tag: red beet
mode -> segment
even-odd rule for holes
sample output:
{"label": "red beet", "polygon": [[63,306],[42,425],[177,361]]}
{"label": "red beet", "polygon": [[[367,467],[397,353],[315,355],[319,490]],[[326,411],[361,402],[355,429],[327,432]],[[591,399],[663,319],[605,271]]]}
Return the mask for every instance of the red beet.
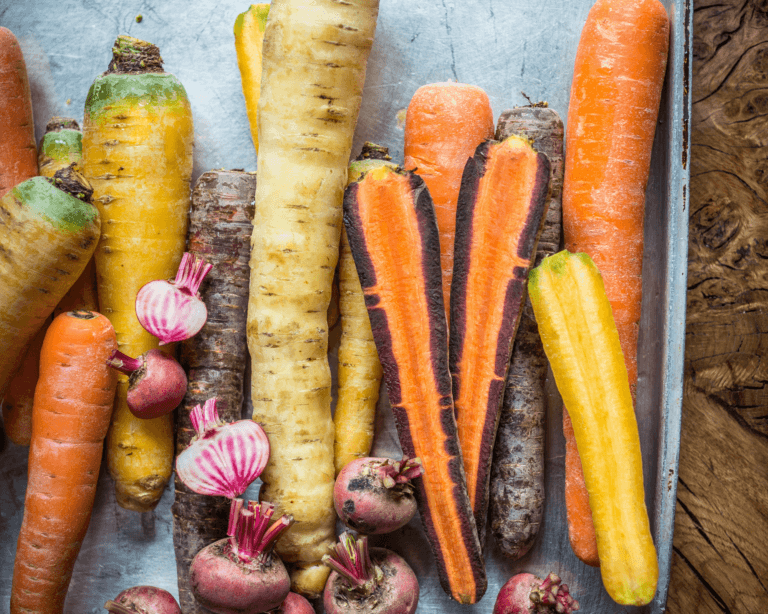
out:
{"label": "red beet", "polygon": [[190,567],[189,582],[194,597],[202,606],[218,614],[258,614],[280,607],[290,591],[290,578],[282,562],[272,551],[276,538],[294,522],[290,516],[284,516],[267,528],[274,510],[272,504],[250,502],[244,510],[243,499],[233,499],[228,532],[229,537],[218,541],[204,548],[195,556]]}
{"label": "red beet", "polygon": [[414,488],[410,481],[424,473],[419,459],[404,459],[398,462],[388,458],[371,458],[357,459],[347,464],[338,475],[334,487],[334,503],[337,514],[345,525],[359,533],[367,535],[389,533],[407,524],[416,512],[417,506],[413,493]]}
{"label": "red beet", "polygon": [[333,555],[324,555],[323,562],[333,570],[328,578],[323,595],[323,606],[326,614],[412,614],[416,611],[419,595],[419,586],[416,576],[405,560],[393,552],[382,548],[367,548],[367,537],[363,536],[356,540],[350,533],[345,533],[340,536]]}
{"label": "red beet", "polygon": [[123,591],[113,600],[107,601],[104,607],[113,614],[183,614],[176,600],[171,593],[163,589],[150,586],[136,586]]}
{"label": "red beet", "polygon": [[579,604],[569,593],[567,585],[561,583],[561,579],[552,572],[543,580],[529,573],[521,573],[510,578],[500,590],[494,607],[493,614],[546,614],[550,613],[569,614],[579,609]]}
{"label": "red beet", "polygon": [[287,596],[280,607],[270,613],[271,614],[315,614],[315,610],[307,599],[297,593],[289,592]]}
{"label": "red beet", "polygon": [[131,412],[138,418],[147,419],[155,418],[171,412],[180,404],[186,392],[187,386],[187,377],[181,365],[173,358],[156,349],[152,349],[135,359],[115,350],[106,364],[129,376],[129,387],[127,393],[127,404]]}

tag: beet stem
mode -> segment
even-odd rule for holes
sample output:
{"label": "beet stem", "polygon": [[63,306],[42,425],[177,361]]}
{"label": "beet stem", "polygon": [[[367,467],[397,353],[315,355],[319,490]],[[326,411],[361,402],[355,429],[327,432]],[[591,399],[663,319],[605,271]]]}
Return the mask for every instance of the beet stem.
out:
{"label": "beet stem", "polygon": [[216,397],[206,400],[203,406],[196,405],[190,413],[190,420],[194,429],[197,433],[198,437],[202,437],[208,431],[221,425],[216,407]]}
{"label": "beet stem", "polygon": [[282,532],[293,524],[293,517],[289,515],[284,515],[274,523],[264,535],[258,546],[258,551],[260,552],[260,556],[265,556],[270,553],[274,543]]}
{"label": "beet stem", "polygon": [[142,364],[141,358],[132,358],[118,350],[114,350],[106,362],[107,365],[129,376],[133,373],[141,368]]}
{"label": "beet stem", "polygon": [[340,536],[335,548],[335,555],[326,555],[322,556],[322,562],[347,580],[349,590],[365,596],[370,595],[378,584],[381,577],[380,571],[372,562],[369,551],[366,536],[359,537],[356,541],[352,533],[346,532]]}
{"label": "beet stem", "polygon": [[103,607],[113,614],[136,614],[136,612],[122,604],[116,602],[112,600],[108,600]]}
{"label": "beet stem", "polygon": [[231,504],[229,524],[227,533],[230,537],[230,544],[233,552],[242,560],[247,562],[255,558],[265,558],[270,555],[273,543],[282,532],[293,524],[293,516],[285,515],[268,528],[269,522],[275,512],[275,506],[270,503],[259,504],[251,500],[246,505],[242,499],[233,499]]}
{"label": "beet stem", "polygon": [[230,513],[227,534],[230,537],[234,537],[235,534],[239,516],[243,506],[243,498],[237,498],[231,500]]}
{"label": "beet stem", "polygon": [[205,277],[214,266],[186,251],[183,256],[175,279],[173,283],[179,289],[188,292],[191,296],[196,296],[200,285]]}

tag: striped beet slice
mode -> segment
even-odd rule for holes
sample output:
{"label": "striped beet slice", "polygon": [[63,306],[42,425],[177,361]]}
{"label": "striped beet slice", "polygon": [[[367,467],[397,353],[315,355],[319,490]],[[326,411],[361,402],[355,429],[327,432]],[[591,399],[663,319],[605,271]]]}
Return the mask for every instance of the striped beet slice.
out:
{"label": "striped beet slice", "polygon": [[481,144],[465,167],[457,208],[453,282],[451,294],[450,367],[459,438],[467,481],[468,491],[481,543],[484,539],[487,511],[491,460],[512,346],[526,294],[526,281],[546,213],[550,166],[546,156],[534,150],[529,140],[515,135],[500,141],[487,141]]}
{"label": "striped beet slice", "polygon": [[216,398],[206,400],[204,406],[197,405],[189,415],[198,435],[177,458],[176,465],[177,476],[186,487],[199,494],[236,498],[243,494],[249,485],[260,475],[267,463],[270,451],[268,438],[260,425],[252,420],[242,420],[231,423],[220,423],[216,409]]}
{"label": "striped beet slice", "polygon": [[420,457],[424,468],[424,476],[414,481],[418,503],[425,531],[435,556],[440,580],[445,591],[460,603],[475,603],[483,596],[487,585],[482,553],[471,510],[457,436],[448,363],[448,337],[442,290],[439,239],[432,201],[423,180],[412,172],[383,166],[370,171],[347,187],[344,202],[344,218],[349,242],[360,280],[403,452],[409,457]]}

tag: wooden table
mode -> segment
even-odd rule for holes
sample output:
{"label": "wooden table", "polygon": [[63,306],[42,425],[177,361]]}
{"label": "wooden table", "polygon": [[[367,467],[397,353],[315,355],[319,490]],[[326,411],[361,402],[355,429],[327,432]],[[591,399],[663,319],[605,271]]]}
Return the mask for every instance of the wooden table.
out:
{"label": "wooden table", "polygon": [[768,388],[768,287],[768,1],[696,0],[693,33],[693,98],[687,323],[685,357],[685,386],[672,572],[667,611],[671,614],[698,613],[765,614],[768,610]]}

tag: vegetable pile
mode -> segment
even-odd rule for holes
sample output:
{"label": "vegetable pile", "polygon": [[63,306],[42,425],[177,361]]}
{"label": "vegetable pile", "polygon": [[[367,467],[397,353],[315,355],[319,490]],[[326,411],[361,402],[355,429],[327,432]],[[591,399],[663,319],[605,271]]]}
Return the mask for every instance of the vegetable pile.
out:
{"label": "vegetable pile", "polygon": [[[572,549],[581,562],[600,567],[606,592],[619,604],[647,605],[657,591],[658,567],[646,509],[639,435],[635,416],[643,206],[669,37],[666,13],[658,0],[596,0],[577,51],[564,154],[563,121],[545,102],[506,110],[494,128],[489,96],[478,86],[454,82],[427,84],[415,91],[406,112],[402,165],[383,146],[366,143],[358,159],[348,164],[378,15],[378,0],[278,0],[249,8],[234,20],[235,49],[258,171],[210,170],[190,189],[194,132],[190,100],[178,78],[165,72],[158,47],[127,35],[117,37],[108,71],[94,79],[86,100],[82,134],[75,120],[53,117],[37,149],[25,66],[14,34],[0,27],[0,340],[0,384],[5,430],[15,445],[29,445],[28,483],[13,575],[11,613],[61,614],[76,560],[90,520],[104,447],[118,505],[150,517],[176,467],[173,526],[180,603],[166,588],[130,587],[103,606],[113,614],[257,614],[265,612],[308,614],[320,599],[327,614],[414,614],[419,603],[419,579],[403,556],[369,545],[369,537],[412,530],[417,511],[443,591],[462,605],[478,603],[487,591],[485,540],[514,561],[532,550],[543,518],[547,371],[550,366],[564,403],[566,520]],[[497,596],[494,614],[575,612],[580,606],[558,576],[513,576]],[[399,459],[371,456],[382,379],[403,453]],[[333,416],[329,332],[336,265],[340,329],[337,408]],[[259,501],[244,501],[244,492],[260,477]],[[337,520],[351,529],[336,538]]]}

